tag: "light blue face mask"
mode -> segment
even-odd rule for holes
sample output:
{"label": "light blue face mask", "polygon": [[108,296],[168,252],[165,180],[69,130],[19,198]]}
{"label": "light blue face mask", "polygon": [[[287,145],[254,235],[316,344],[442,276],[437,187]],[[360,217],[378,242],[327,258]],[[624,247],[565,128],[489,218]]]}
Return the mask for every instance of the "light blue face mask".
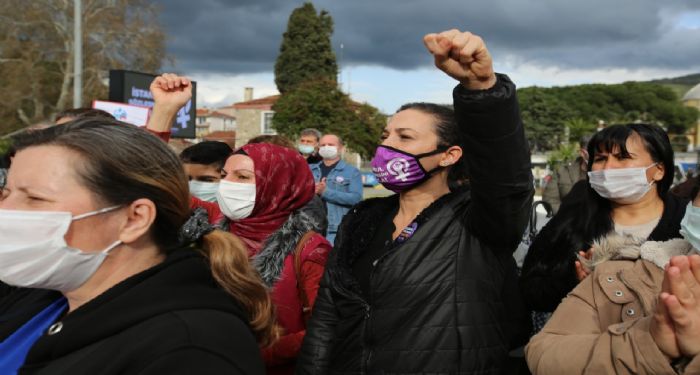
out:
{"label": "light blue face mask", "polygon": [[693,206],[691,201],[687,206],[685,214],[681,222],[681,226],[680,233],[684,238],[687,241],[693,246],[696,251],[700,251],[700,207]]}
{"label": "light blue face mask", "polygon": [[194,196],[204,201],[211,202],[216,202],[216,192],[218,191],[219,183],[217,182],[205,182],[193,180],[189,180],[189,185],[190,193]]}
{"label": "light blue face mask", "polygon": [[309,155],[313,153],[315,151],[315,147],[311,145],[303,144],[299,144],[297,147],[300,152],[305,155]]}

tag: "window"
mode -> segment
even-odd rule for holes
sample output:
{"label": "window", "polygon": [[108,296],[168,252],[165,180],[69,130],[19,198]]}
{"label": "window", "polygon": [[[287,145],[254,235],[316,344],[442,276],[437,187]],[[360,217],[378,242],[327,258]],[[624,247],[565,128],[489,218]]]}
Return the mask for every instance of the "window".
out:
{"label": "window", "polygon": [[273,124],[273,120],[274,112],[272,111],[262,112],[262,116],[261,133],[264,134],[276,134],[276,131],[274,129]]}
{"label": "window", "polygon": [[233,119],[226,118],[225,120],[224,118],[224,130],[231,130],[235,129],[234,123]]}
{"label": "window", "polygon": [[202,125],[206,123],[207,117],[197,117],[197,124]]}

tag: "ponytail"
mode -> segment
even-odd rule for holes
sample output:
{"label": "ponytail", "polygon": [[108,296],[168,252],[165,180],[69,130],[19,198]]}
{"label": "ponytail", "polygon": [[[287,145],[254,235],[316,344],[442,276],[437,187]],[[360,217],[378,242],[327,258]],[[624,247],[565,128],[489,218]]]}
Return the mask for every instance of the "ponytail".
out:
{"label": "ponytail", "polygon": [[245,246],[240,239],[229,233],[219,230],[215,230],[201,237],[201,244],[202,252],[209,261],[213,277],[222,288],[242,304],[249,316],[249,323],[260,345],[264,347],[272,344],[280,336],[280,329],[276,324],[273,304],[269,294],[256,271],[250,264]]}

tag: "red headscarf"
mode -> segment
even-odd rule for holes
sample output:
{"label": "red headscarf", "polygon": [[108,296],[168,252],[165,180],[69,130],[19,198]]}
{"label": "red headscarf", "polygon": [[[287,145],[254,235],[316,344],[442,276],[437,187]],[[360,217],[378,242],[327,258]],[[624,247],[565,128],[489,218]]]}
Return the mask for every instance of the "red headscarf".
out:
{"label": "red headscarf", "polygon": [[279,228],[288,218],[291,213],[307,204],[313,197],[315,190],[314,178],[306,161],[297,151],[276,145],[264,143],[242,145],[238,152],[242,151],[254,160],[256,192],[256,202],[250,217],[230,223],[230,231],[240,237],[248,246],[250,255],[256,254],[261,248],[265,239]]}

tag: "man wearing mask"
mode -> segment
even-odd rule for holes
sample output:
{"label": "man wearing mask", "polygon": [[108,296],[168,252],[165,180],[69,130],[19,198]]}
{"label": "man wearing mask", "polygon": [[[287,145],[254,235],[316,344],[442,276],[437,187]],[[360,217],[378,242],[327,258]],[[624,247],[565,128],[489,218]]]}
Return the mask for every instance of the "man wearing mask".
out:
{"label": "man wearing mask", "polygon": [[232,152],[231,147],[224,142],[214,141],[204,141],[189,147],[181,152],[180,157],[189,180],[190,193],[194,196],[205,201],[212,202],[216,202],[216,195],[221,177],[221,171],[225,162]]}
{"label": "man wearing mask", "polygon": [[555,214],[558,211],[561,201],[569,192],[574,184],[579,181],[586,179],[587,166],[588,160],[587,145],[591,137],[590,135],[585,135],[579,139],[579,155],[574,161],[563,164],[555,171],[550,175],[551,179],[545,185],[543,193],[542,200],[550,204]]}
{"label": "man wearing mask", "polygon": [[340,159],[344,148],[343,142],[338,135],[328,134],[320,138],[319,155],[323,158],[322,162],[311,165],[311,170],[316,182],[316,194],[320,196],[326,204],[328,215],[328,228],[326,237],[331,244],[333,244],[338,227],[343,217],[349,210],[353,206],[362,200],[362,180],[359,170]]}
{"label": "man wearing mask", "polygon": [[300,134],[300,138],[298,146],[297,145],[299,151],[306,160],[309,165],[321,162],[323,159],[318,153],[318,147],[321,136],[321,132],[316,129],[312,128],[308,128],[303,130]]}

